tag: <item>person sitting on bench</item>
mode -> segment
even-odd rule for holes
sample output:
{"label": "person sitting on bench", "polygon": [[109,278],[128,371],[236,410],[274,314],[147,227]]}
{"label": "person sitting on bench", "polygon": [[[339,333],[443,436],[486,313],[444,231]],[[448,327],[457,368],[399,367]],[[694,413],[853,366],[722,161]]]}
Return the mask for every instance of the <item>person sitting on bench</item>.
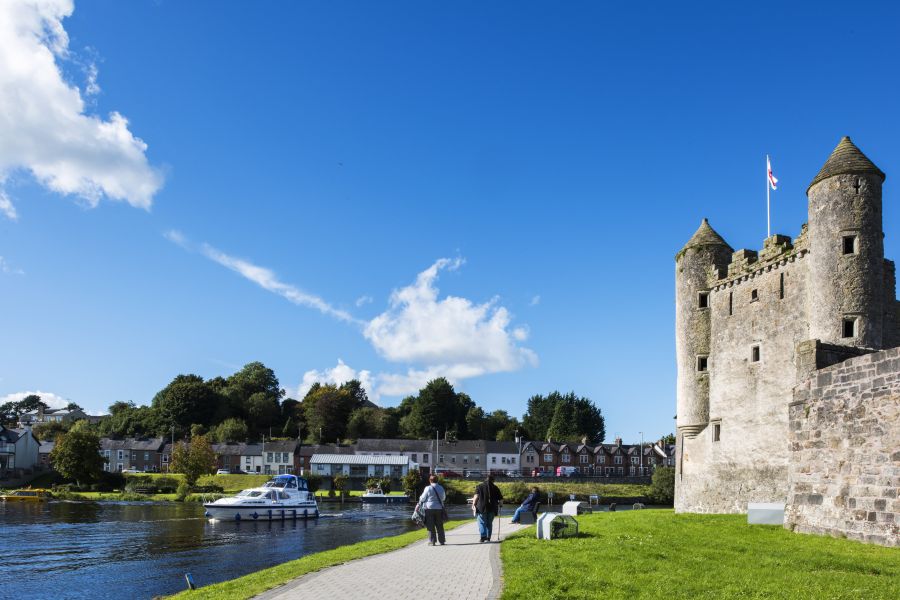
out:
{"label": "person sitting on bench", "polygon": [[521,513],[526,512],[535,513],[539,502],[539,493],[537,487],[533,487],[530,493],[523,502],[516,510],[511,521],[513,523],[519,523]]}

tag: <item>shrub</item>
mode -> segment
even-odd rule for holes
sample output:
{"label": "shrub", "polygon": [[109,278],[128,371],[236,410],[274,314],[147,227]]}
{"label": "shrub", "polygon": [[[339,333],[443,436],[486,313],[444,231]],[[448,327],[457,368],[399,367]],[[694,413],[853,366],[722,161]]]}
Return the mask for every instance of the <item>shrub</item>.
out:
{"label": "shrub", "polygon": [[180,482],[179,478],[165,476],[163,477],[159,477],[154,480],[155,486],[158,493],[176,493]]}
{"label": "shrub", "polygon": [[420,485],[420,474],[418,470],[412,469],[407,472],[402,481],[404,492],[411,498],[417,498]]}
{"label": "shrub", "polygon": [[675,469],[672,467],[658,467],[653,473],[649,495],[651,502],[658,504],[671,505],[674,501],[675,479]]}
{"label": "shrub", "polygon": [[322,481],[322,477],[318,475],[311,473],[305,476],[307,482],[309,491],[314,493],[320,489]]}
{"label": "shrub", "polygon": [[513,503],[520,504],[526,498],[530,491],[528,486],[524,482],[518,481],[511,484],[507,485],[505,491],[503,491],[504,501],[511,504]]}
{"label": "shrub", "polygon": [[381,479],[373,477],[371,477],[367,480],[365,485],[367,489],[372,489],[381,486]]}
{"label": "shrub", "polygon": [[123,473],[102,471],[97,484],[97,491],[111,491],[124,489],[126,484],[126,479]]}
{"label": "shrub", "polygon": [[191,486],[185,481],[181,481],[177,487],[176,496],[176,501],[183,502],[191,492]]}
{"label": "shrub", "polygon": [[384,477],[379,480],[380,486],[384,494],[389,494],[392,488],[392,480],[388,477]]}

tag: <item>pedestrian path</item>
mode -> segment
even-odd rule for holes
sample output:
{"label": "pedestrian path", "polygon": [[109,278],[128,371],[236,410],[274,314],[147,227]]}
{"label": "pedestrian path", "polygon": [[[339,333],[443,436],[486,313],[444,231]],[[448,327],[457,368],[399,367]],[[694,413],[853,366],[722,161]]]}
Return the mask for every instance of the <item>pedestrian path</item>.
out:
{"label": "pedestrian path", "polygon": [[[441,598],[481,600],[499,598],[501,580],[500,545],[497,541],[498,523],[494,523],[494,536],[490,543],[480,543],[477,525],[474,520],[447,532],[445,546],[427,546],[427,539],[396,551],[364,558],[306,575],[257,596],[256,600],[294,600],[314,598],[348,598],[377,597],[395,600],[421,600],[437,590]],[[509,518],[502,518],[498,528],[503,538],[524,526],[511,524]]]}

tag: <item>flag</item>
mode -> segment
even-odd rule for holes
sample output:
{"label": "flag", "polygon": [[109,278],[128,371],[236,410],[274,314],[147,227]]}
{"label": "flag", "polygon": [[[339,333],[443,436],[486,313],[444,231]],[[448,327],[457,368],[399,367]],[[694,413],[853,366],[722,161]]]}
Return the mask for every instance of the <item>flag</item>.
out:
{"label": "flag", "polygon": [[776,190],[778,181],[775,177],[773,173],[770,161],[767,155],[767,172],[768,182],[772,190]]}

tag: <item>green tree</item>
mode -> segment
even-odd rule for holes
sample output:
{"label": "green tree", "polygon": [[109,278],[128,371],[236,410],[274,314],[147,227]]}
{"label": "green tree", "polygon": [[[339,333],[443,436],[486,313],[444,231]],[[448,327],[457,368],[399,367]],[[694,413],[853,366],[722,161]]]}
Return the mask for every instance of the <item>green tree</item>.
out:
{"label": "green tree", "polygon": [[460,439],[467,439],[469,435],[466,419],[470,410],[476,405],[467,394],[456,392],[451,384],[444,378],[438,378],[427,383],[415,397],[410,397],[401,402],[401,410],[405,413],[400,420],[400,432],[403,437],[415,439],[430,439],[438,431],[455,432]]}
{"label": "green tree", "polygon": [[526,430],[533,436],[540,440],[546,440],[548,436],[548,431],[556,408],[556,404],[562,397],[559,392],[555,391],[546,396],[540,395],[533,396],[527,400],[527,409],[523,419],[523,424]]}
{"label": "green tree", "polygon": [[672,467],[657,467],[653,473],[651,483],[649,498],[653,503],[667,505],[672,505],[674,501],[675,487],[675,469]]}
{"label": "green tree", "polygon": [[248,438],[248,426],[243,420],[235,418],[230,418],[223,421],[211,429],[209,436],[213,441],[222,443],[227,442],[245,442]]}
{"label": "green tree", "polygon": [[421,483],[420,472],[416,469],[410,469],[404,477],[403,476],[402,482],[404,493],[412,499],[418,498]]}
{"label": "green tree", "polygon": [[676,438],[673,432],[665,436],[661,439],[661,443],[668,445],[672,445],[676,444]]}
{"label": "green tree", "polygon": [[529,412],[525,417],[525,427],[534,433],[530,427],[543,428],[543,420],[551,403],[553,407],[552,415],[543,436],[559,441],[578,441],[586,437],[590,443],[601,443],[605,437],[605,421],[599,409],[588,398],[576,396],[574,392],[563,395],[555,391],[545,398],[536,396],[529,399]]}
{"label": "green tree", "polygon": [[162,390],[156,394],[152,401],[152,407],[157,410],[162,421],[176,426],[181,432],[187,432],[192,424],[210,424],[219,398],[218,394],[205,383],[202,378],[196,375],[179,375]]}
{"label": "green tree", "polygon": [[342,503],[344,498],[346,490],[349,484],[349,478],[347,475],[340,474],[333,476],[333,489],[337,491],[339,495]]}
{"label": "green tree", "polygon": [[390,494],[392,487],[392,481],[390,477],[384,477],[380,479],[379,484],[384,494]]}
{"label": "green tree", "polygon": [[68,431],[71,425],[67,422],[50,421],[44,423],[36,424],[33,429],[34,436],[43,441],[49,441],[53,440],[59,435]]}
{"label": "green tree", "polygon": [[310,492],[314,493],[320,489],[322,481],[322,476],[312,473],[310,473],[304,476],[307,481],[308,487]]}
{"label": "green tree", "polygon": [[307,394],[302,403],[307,425],[309,442],[321,442],[345,439],[349,418],[356,404],[356,399],[352,397],[346,388],[339,388],[334,385],[314,385]]}
{"label": "green tree", "polygon": [[205,436],[200,435],[192,438],[190,443],[182,442],[174,447],[172,457],[172,472],[185,474],[185,480],[190,486],[194,485],[200,476],[212,473],[215,469],[216,461],[215,455],[209,442]]}
{"label": "green tree", "polygon": [[100,444],[98,436],[83,426],[76,424],[67,432],[58,436],[54,448],[50,454],[50,460],[56,470],[64,477],[75,481],[78,486],[95,481],[99,478],[103,465],[103,459],[100,454]]}
{"label": "green tree", "polygon": [[84,411],[83,410],[81,406],[74,402],[69,402],[65,408],[69,411],[78,410]]}

